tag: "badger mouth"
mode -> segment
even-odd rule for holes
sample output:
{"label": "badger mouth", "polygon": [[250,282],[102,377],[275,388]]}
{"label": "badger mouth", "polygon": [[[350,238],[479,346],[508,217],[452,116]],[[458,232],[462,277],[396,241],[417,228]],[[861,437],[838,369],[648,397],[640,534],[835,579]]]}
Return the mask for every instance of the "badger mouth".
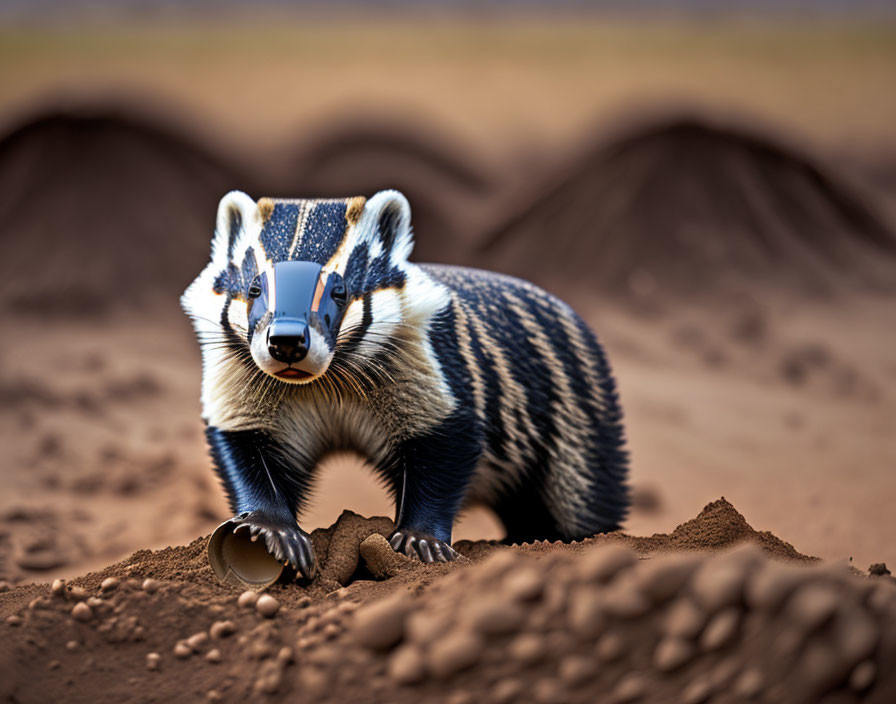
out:
{"label": "badger mouth", "polygon": [[314,374],[292,367],[287,368],[275,373],[275,376],[285,379],[294,380],[298,380],[310,378]]}

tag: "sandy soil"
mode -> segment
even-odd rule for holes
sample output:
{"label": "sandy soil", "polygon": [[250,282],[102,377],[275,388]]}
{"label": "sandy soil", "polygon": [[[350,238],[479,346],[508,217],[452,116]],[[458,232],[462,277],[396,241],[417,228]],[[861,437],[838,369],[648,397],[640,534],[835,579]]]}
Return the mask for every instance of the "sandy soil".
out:
{"label": "sandy soil", "polygon": [[[777,304],[747,308],[739,315],[692,311],[686,314],[640,313],[591,301],[589,319],[611,352],[626,410],[636,504],[626,528],[640,534],[669,529],[712,497],[725,495],[761,525],[787,537],[810,554],[864,568],[875,561],[896,564],[896,518],[890,509],[896,441],[892,432],[896,371],[888,354],[896,339],[887,322],[892,302],[865,297],[832,305]],[[209,531],[229,514],[208,461],[198,417],[198,353],[188,325],[178,311],[167,308],[114,313],[100,321],[53,319],[49,334],[46,320],[16,320],[17,335],[4,337],[0,437],[5,488],[0,497],[0,578],[8,581],[76,575],[140,548],[182,543]],[[322,468],[318,490],[303,524],[308,529],[329,525],[345,507],[366,514],[391,515],[386,494],[354,458],[334,458]],[[491,514],[473,508],[458,525],[454,538],[500,538],[500,526]]]}
{"label": "sandy soil", "polygon": [[322,570],[313,583],[275,585],[262,596],[223,585],[214,578],[205,558],[206,538],[157,552],[142,550],[105,570],[72,580],[16,588],[0,594],[0,618],[7,637],[0,639],[0,695],[11,701],[246,701],[497,702],[674,701],[819,701],[891,701],[896,689],[892,660],[896,655],[896,581],[886,574],[863,576],[846,567],[812,566],[814,561],[768,532],[756,533],[728,501],[718,500],[670,534],[639,538],[614,533],[569,545],[542,543],[506,548],[485,542],[458,541],[459,562],[427,566],[394,553],[386,540],[393,523],[345,512],[332,527],[311,533]]}

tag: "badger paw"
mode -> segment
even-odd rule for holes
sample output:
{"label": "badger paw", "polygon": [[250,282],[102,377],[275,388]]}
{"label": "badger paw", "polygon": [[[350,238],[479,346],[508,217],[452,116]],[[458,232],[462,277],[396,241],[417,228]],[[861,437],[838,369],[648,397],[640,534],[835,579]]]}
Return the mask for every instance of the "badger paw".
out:
{"label": "badger paw", "polygon": [[286,563],[309,580],[313,578],[317,570],[317,565],[310,537],[294,523],[262,511],[243,512],[229,521],[235,525],[234,534],[244,531],[249,531],[252,541],[263,539],[266,549],[278,560]]}
{"label": "badger paw", "polygon": [[457,554],[447,542],[438,539],[427,533],[410,529],[399,529],[394,532],[389,540],[391,546],[396,552],[404,554],[409,557],[418,559],[425,563],[444,562],[457,560]]}

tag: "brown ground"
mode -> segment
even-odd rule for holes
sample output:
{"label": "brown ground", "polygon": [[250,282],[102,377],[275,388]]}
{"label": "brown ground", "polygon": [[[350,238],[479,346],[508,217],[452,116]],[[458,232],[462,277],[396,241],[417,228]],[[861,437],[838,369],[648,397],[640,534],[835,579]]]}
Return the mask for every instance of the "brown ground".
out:
{"label": "brown ground", "polygon": [[6,635],[0,641],[0,696],[15,702],[70,701],[266,701],[272,698],[313,702],[558,702],[613,701],[818,701],[891,701],[896,692],[896,581],[888,576],[862,576],[846,567],[821,566],[769,532],[758,533],[722,498],[667,535],[638,538],[620,532],[568,545],[542,543],[506,548],[480,541],[455,544],[462,557],[457,563],[428,566],[394,554],[385,539],[393,526],[387,518],[367,519],[346,511],[332,527],[311,533],[322,570],[312,584],[277,584],[261,597],[220,584],[212,574],[205,556],[207,538],[156,552],[141,550],[113,566],[66,582],[18,587],[0,595],[0,615]]}

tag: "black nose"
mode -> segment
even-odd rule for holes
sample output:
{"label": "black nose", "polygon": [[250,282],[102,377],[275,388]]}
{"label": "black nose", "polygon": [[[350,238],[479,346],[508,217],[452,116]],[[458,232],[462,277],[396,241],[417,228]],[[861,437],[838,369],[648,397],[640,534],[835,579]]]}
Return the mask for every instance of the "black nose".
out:
{"label": "black nose", "polygon": [[278,361],[289,364],[300,361],[308,354],[308,330],[307,325],[284,321],[283,323],[276,322],[272,324],[268,337],[268,350],[271,357]]}

